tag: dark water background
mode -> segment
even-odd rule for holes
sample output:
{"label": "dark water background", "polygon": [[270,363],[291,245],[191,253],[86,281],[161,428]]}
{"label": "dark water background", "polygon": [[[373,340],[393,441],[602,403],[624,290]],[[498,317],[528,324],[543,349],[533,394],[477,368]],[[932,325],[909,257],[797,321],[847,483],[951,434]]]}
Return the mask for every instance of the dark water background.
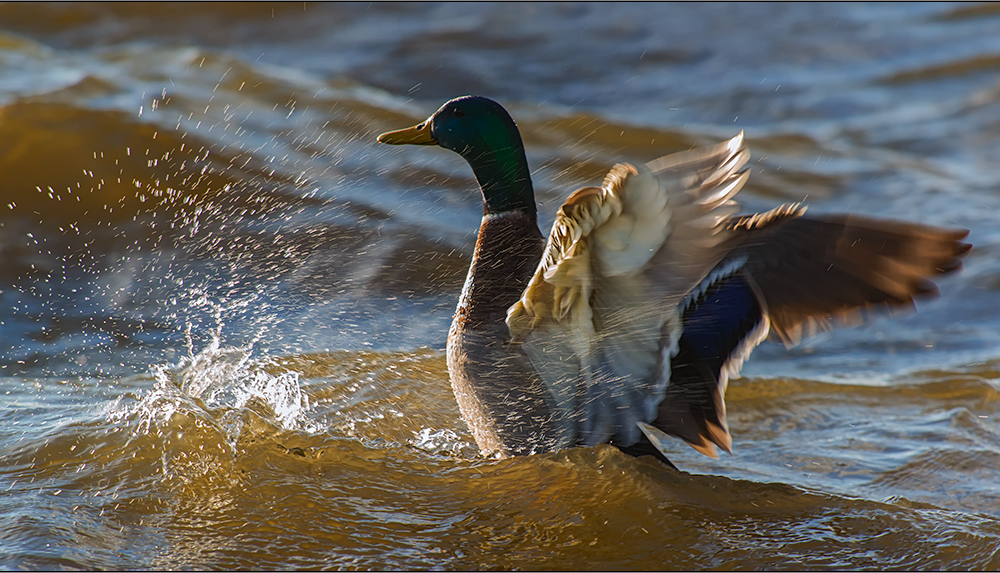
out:
{"label": "dark water background", "polygon": [[[0,568],[776,569],[1000,569],[1000,230],[1000,6],[962,4],[251,4],[43,4],[0,4]],[[751,179],[740,197],[748,211],[806,198],[814,212],[846,211],[969,228],[975,248],[961,274],[940,280],[941,298],[919,302],[919,312],[824,335],[790,351],[771,343],[760,347],[727,394],[735,455],[709,460],[677,441],[672,459],[683,473],[603,447],[500,461],[480,459],[450,393],[443,344],[481,213],[469,168],[444,150],[379,146],[377,133],[419,122],[451,96],[487,94],[509,107],[524,134],[546,229],[563,197],[578,186],[595,182],[617,160],[641,161],[745,132],[753,155]]]}

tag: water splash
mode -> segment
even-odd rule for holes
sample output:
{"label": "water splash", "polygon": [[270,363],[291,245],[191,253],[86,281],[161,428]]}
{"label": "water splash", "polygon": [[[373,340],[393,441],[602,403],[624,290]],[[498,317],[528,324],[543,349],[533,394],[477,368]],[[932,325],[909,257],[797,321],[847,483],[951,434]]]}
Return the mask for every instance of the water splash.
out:
{"label": "water splash", "polygon": [[114,422],[129,418],[134,421],[136,436],[162,432],[162,428],[178,424],[178,416],[194,418],[199,426],[212,428],[235,456],[238,442],[249,432],[253,434],[299,431],[314,433],[322,428],[309,418],[310,400],[299,384],[300,373],[281,366],[272,358],[254,358],[254,341],[245,346],[223,346],[217,330],[207,346],[197,353],[192,352],[175,364],[152,366],[151,373],[156,383],[136,402],[128,406],[112,408],[107,419]]}
{"label": "water splash", "polygon": [[418,432],[411,444],[417,448],[433,454],[444,454],[456,456],[462,455],[464,450],[467,446],[465,441],[455,432],[449,429],[437,429],[426,427]]}

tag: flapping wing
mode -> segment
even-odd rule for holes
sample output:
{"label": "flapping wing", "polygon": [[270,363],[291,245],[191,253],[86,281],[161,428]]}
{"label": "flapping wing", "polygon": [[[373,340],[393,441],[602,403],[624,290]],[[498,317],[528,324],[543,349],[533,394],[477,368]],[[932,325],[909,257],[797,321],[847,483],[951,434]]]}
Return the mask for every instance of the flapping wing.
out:
{"label": "flapping wing", "polygon": [[729,141],[712,147],[670,155],[638,167],[622,163],[611,170],[601,187],[583,188],[574,193],[558,211],[541,263],[519,301],[509,309],[507,319],[512,344],[520,344],[553,396],[562,436],[574,444],[592,445],[614,439],[626,445],[640,439],[639,423],[652,422],[664,394],[681,331],[681,301],[722,258],[729,230],[725,224],[736,208],[732,198],[746,182],[747,173],[741,170],[750,157],[741,134]]}
{"label": "flapping wing", "polygon": [[717,458],[717,446],[729,451],[732,443],[727,426],[724,396],[729,377],[737,375],[744,360],[769,333],[790,346],[804,336],[836,326],[860,323],[874,310],[891,310],[913,307],[914,297],[938,293],[931,277],[960,269],[960,259],[972,246],[962,242],[968,231],[847,215],[804,217],[805,208],[790,203],[765,213],[731,218],[727,223],[726,256],[712,272],[693,289],[682,305],[683,332],[671,365],[671,378],[654,422],[641,428],[656,450],[665,454],[664,433],[682,438],[698,451]]}
{"label": "flapping wing", "polygon": [[773,335],[790,347],[802,338],[835,326],[861,323],[874,310],[912,309],[915,296],[937,295],[938,290],[931,277],[961,269],[961,258],[972,246],[960,241],[968,235],[968,230],[939,228],[913,223],[875,219],[856,215],[804,216],[805,208],[794,205],[785,205],[766,213],[734,218],[726,224],[733,232],[726,241],[733,256],[747,257],[746,270],[766,302]]}

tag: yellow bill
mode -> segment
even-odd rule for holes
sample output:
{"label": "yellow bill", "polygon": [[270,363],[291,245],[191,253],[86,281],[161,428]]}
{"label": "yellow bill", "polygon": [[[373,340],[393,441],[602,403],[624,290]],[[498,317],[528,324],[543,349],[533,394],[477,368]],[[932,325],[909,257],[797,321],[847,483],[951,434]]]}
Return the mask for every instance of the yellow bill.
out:
{"label": "yellow bill", "polygon": [[422,123],[412,127],[384,133],[378,136],[377,140],[381,143],[397,145],[404,144],[427,145],[433,145],[438,144],[431,132],[430,121],[426,121]]}

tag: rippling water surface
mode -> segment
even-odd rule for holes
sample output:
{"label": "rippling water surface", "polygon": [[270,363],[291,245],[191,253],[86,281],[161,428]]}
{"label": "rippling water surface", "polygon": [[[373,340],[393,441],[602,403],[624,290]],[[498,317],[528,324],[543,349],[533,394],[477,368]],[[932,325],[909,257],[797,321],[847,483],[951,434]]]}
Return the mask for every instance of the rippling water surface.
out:
{"label": "rippling water surface", "polygon": [[[1000,10],[994,5],[938,4],[540,4],[64,4],[0,4],[0,557],[4,568],[767,569],[1000,569],[1000,230]],[[565,194],[598,179],[616,160],[640,161],[746,132],[753,155],[751,180],[740,198],[748,211],[806,198],[814,212],[846,211],[969,228],[974,248],[962,273],[940,280],[942,297],[918,303],[918,312],[823,335],[794,350],[765,344],[727,393],[735,455],[709,460],[676,441],[671,457],[682,473],[602,447],[500,461],[480,458],[451,395],[442,351],[482,210],[469,168],[444,150],[379,146],[377,133],[419,122],[451,96],[488,95],[508,106],[523,132],[546,228]]]}

